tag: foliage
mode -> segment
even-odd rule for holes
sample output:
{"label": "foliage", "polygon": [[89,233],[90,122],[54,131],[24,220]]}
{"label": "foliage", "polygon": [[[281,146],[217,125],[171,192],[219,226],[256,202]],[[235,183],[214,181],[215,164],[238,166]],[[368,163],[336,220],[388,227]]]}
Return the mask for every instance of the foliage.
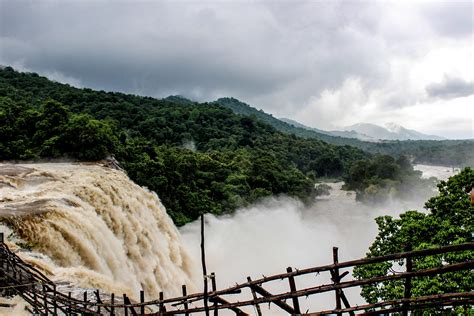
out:
{"label": "foliage", "polygon": [[[474,184],[474,169],[466,168],[458,174],[452,177],[447,181],[442,181],[438,186],[439,194],[426,202],[425,206],[428,210],[428,214],[416,211],[408,211],[400,215],[399,219],[388,216],[378,217],[376,221],[378,225],[379,232],[366,257],[374,257],[409,250],[427,249],[444,245],[457,244],[471,241],[471,235],[474,230],[474,208],[470,202],[469,193]],[[412,279],[412,295],[416,296],[454,292],[471,292],[474,281],[474,271],[467,270],[459,272],[451,272],[427,278]],[[369,303],[385,300],[395,299],[403,297],[403,286],[401,281],[390,281],[377,286],[373,285],[363,286],[361,294]],[[474,250],[462,252],[413,259],[413,271],[474,259]],[[389,274],[393,267],[391,263],[379,263],[355,268],[353,273],[355,277],[362,279]],[[402,260],[398,263],[402,268],[406,263]]]}
{"label": "foliage", "polygon": [[[218,103],[196,103],[177,96],[167,98],[163,100],[120,93],[80,89],[52,81],[33,73],[20,73],[8,67],[0,70],[0,159],[70,158],[84,160],[98,160],[113,154],[134,181],[158,192],[173,220],[179,225],[195,219],[203,212],[218,214],[229,212],[263,197],[278,194],[287,194],[310,202],[317,193],[313,183],[317,177],[340,177],[352,170],[356,161],[371,161],[368,153],[354,147],[332,145],[318,139],[300,137],[279,131],[255,116],[236,115],[228,108]],[[405,172],[400,176],[394,172],[381,179],[385,182],[400,185],[417,180],[417,176],[409,177],[410,172]],[[378,170],[389,170],[383,164],[392,167],[392,161],[387,157],[378,162]],[[365,182],[370,190],[384,187],[372,179]],[[238,102],[234,99],[228,99],[233,103]]]}
{"label": "foliage", "polygon": [[203,211],[218,214],[231,211],[268,195],[286,194],[300,198],[305,201],[311,201],[315,194],[314,179],[319,176],[340,177],[353,160],[367,158],[369,154],[349,146],[336,146],[314,139],[306,139],[282,133],[253,117],[236,115],[231,110],[216,104],[198,104],[180,97],[170,97],[162,100],[146,97],[76,88],[48,80],[35,74],[17,72],[8,67],[0,70],[0,127],[2,134],[0,142],[0,159],[74,158],[84,160],[97,160],[111,154],[115,156],[133,180],[158,192],[174,221],[180,225],[197,218]]}
{"label": "foliage", "polygon": [[80,114],[71,114],[68,108],[60,103],[49,99],[41,103],[41,107],[37,109],[23,102],[16,103],[9,98],[0,97],[0,142],[0,158],[5,159],[23,159],[71,157],[82,159],[93,160],[101,159],[114,151],[117,140],[107,122],[94,119],[90,115]]}

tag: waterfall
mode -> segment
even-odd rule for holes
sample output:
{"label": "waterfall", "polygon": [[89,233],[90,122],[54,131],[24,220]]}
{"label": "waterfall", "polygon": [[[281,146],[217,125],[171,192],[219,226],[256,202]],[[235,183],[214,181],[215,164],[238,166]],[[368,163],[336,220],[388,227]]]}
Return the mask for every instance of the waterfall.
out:
{"label": "waterfall", "polygon": [[179,233],[156,194],[134,183],[122,171],[91,163],[43,163],[39,164],[0,164],[0,222],[11,231],[8,243],[10,247],[29,247],[33,251],[23,251],[18,254],[26,261],[41,269],[54,281],[64,281],[82,288],[98,288],[108,292],[125,293],[136,299],[141,288],[145,291],[147,299],[157,298],[161,290],[169,297],[180,294],[182,284],[192,285],[193,276],[191,259],[183,245]]}

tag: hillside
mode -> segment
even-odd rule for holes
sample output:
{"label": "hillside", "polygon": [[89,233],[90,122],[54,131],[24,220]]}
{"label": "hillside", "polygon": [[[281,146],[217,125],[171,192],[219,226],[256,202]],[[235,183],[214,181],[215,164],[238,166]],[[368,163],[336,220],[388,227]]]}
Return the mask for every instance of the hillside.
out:
{"label": "hillside", "polygon": [[234,98],[221,98],[211,103],[223,106],[230,109],[235,113],[240,115],[251,116],[271,125],[278,130],[289,134],[293,134],[300,137],[309,138],[316,138],[332,144],[341,145],[348,145],[352,146],[358,141],[356,140],[352,141],[341,137],[335,137],[330,135],[324,131],[300,126],[296,126],[276,118],[262,110],[258,110]]}
{"label": "hillside", "polygon": [[0,160],[31,160],[57,158],[88,160],[97,160],[113,154],[134,181],[158,192],[170,215],[177,224],[184,224],[207,212],[218,214],[232,211],[237,207],[246,205],[264,196],[286,194],[309,202],[315,194],[314,178],[320,176],[340,177],[356,160],[368,158],[368,154],[356,148],[335,146],[316,139],[302,138],[280,132],[273,127],[254,118],[234,114],[231,110],[216,104],[185,102],[179,98],[158,100],[154,98],[77,88],[51,81],[34,73],[20,73],[7,66],[0,73]]}
{"label": "hillside", "polygon": [[355,147],[374,154],[387,154],[395,157],[404,156],[410,157],[414,163],[420,163],[461,167],[468,166],[474,166],[474,140],[408,140],[402,141],[398,140],[370,141],[364,141],[356,139],[359,133],[351,135],[351,131],[340,132],[339,136],[330,135],[330,132],[315,129],[301,125],[284,122],[261,110],[258,110],[248,105],[233,98],[222,98],[212,103],[221,105],[231,109],[238,114],[254,116],[258,119],[271,125],[278,130],[283,132],[305,138],[312,138],[319,139],[331,144],[343,146],[346,145]]}

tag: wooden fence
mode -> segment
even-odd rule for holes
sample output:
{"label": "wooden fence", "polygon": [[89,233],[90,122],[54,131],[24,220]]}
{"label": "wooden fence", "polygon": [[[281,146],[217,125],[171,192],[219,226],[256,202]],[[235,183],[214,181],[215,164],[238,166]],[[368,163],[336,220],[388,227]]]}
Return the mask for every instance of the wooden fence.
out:
{"label": "wooden fence", "polygon": [[[400,312],[405,315],[412,311],[434,308],[461,306],[472,310],[474,303],[474,292],[450,293],[413,297],[411,291],[413,278],[424,278],[449,272],[460,271],[472,271],[474,264],[473,260],[441,265],[430,269],[413,270],[411,262],[415,258],[465,251],[474,251],[474,242],[423,250],[412,251],[342,262],[338,261],[338,249],[333,247],[333,262],[327,265],[298,270],[287,268],[286,272],[253,280],[249,277],[243,283],[221,290],[216,288],[216,276],[212,273],[205,276],[205,284],[210,283],[211,287],[201,293],[188,294],[186,286],[182,285],[182,296],[171,298],[165,298],[162,292],[156,300],[146,301],[143,290],[139,294],[140,302],[133,302],[124,294],[118,297],[111,293],[108,299],[103,301],[98,290],[92,293],[85,292],[82,299],[73,298],[70,293],[62,293],[56,289],[56,285],[38,270],[23,261],[7,247],[3,240],[3,234],[0,234],[0,291],[3,296],[19,295],[29,303],[29,312],[39,315],[94,315],[98,314],[115,315],[188,315],[196,313],[218,315],[219,311],[227,310],[238,315],[248,315],[248,306],[257,315],[263,315],[262,305],[270,305],[291,315],[337,315],[350,314],[376,315]],[[351,288],[395,280],[403,281],[404,295],[400,299],[356,306],[350,304],[344,290]],[[342,280],[351,276],[349,271],[355,267],[404,259],[406,271],[365,279]],[[336,308],[317,312],[301,311],[301,298],[313,297],[332,291]],[[309,287],[297,288],[297,279],[321,273],[328,273],[332,282]],[[281,293],[272,293],[266,289],[271,281],[286,280],[289,290]]]}

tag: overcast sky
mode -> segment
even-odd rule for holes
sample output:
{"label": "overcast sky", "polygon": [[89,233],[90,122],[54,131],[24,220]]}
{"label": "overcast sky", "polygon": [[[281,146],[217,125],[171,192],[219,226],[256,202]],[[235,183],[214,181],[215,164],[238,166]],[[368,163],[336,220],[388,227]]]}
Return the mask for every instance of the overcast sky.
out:
{"label": "overcast sky", "polygon": [[177,93],[202,102],[225,96],[232,96],[279,117],[292,118],[307,125],[323,129],[334,129],[360,122],[381,124],[394,122],[419,131],[451,138],[474,138],[474,61],[473,5],[471,1],[438,1],[434,2],[398,1],[243,1],[178,1],[42,1],[0,0],[0,64],[10,65],[19,70],[34,71],[55,80],[79,86],[161,97]]}

